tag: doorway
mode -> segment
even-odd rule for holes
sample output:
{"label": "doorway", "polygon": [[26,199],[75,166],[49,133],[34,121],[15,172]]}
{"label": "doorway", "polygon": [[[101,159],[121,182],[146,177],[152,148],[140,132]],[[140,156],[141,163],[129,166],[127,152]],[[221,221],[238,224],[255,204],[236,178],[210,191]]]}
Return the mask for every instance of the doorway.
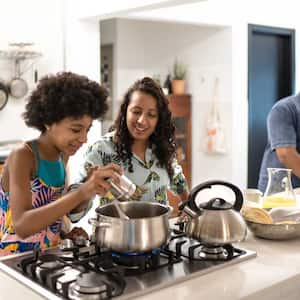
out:
{"label": "doorway", "polygon": [[267,135],[266,120],[268,114],[275,102],[282,98],[294,93],[295,77],[295,31],[291,29],[276,28],[249,24],[248,27],[248,119],[248,187],[256,189],[258,181],[260,166],[267,140]]}

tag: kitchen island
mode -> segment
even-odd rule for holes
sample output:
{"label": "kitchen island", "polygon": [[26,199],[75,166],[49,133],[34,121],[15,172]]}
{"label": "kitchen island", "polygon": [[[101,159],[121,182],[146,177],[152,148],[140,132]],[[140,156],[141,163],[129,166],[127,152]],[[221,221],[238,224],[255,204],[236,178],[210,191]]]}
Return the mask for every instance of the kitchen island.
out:
{"label": "kitchen island", "polygon": [[254,300],[270,299],[275,300],[279,299],[292,300],[300,299],[300,239],[285,241],[273,241],[255,238],[249,233],[247,241],[240,244],[241,247],[258,252],[257,257],[210,273],[200,277],[186,281],[170,288],[139,298],[140,300],[161,299],[170,299],[174,300],[185,299],[216,299],[231,300],[235,299]]}
{"label": "kitchen island", "polygon": [[[137,297],[140,300],[145,300],[162,299],[166,300],[199,299],[220,299],[227,300],[239,299],[258,300],[262,299],[283,300],[281,299],[289,300],[300,299],[300,240],[298,239],[287,241],[272,241],[254,238],[250,232],[246,241],[237,246],[257,252],[257,257],[224,268],[198,277],[187,280],[145,295]],[[35,300],[44,298],[10,277],[0,270],[0,299],[26,299]]]}

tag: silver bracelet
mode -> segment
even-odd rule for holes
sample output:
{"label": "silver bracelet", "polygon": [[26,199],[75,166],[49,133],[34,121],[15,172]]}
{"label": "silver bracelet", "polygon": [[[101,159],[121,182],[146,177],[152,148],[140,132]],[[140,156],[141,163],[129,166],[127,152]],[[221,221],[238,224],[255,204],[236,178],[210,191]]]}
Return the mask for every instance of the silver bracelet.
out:
{"label": "silver bracelet", "polygon": [[70,192],[78,189],[81,185],[80,183],[74,183],[76,184],[72,184],[67,188],[67,192]]}

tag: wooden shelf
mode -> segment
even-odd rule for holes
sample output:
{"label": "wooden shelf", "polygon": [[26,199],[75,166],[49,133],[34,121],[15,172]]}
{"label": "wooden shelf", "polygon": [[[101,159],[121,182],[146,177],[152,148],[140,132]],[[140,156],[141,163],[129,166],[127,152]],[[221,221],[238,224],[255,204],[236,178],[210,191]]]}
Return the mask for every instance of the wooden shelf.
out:
{"label": "wooden shelf", "polygon": [[[176,130],[175,134],[177,147],[177,159],[183,169],[184,174],[187,180],[189,187],[191,186],[191,96],[187,94],[179,95],[174,95],[172,94],[167,96],[169,103],[169,108],[171,111],[173,119],[175,123]],[[174,209],[173,216],[178,216],[178,209],[179,197],[175,196],[169,191],[168,194],[170,204]]]}

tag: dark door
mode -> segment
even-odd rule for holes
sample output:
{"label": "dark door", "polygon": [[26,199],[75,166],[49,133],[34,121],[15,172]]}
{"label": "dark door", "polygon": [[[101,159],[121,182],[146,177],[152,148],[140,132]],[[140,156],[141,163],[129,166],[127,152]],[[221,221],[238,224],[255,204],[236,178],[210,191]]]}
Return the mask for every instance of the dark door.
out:
{"label": "dark door", "polygon": [[290,95],[294,93],[294,70],[295,60],[294,56],[295,42],[295,34],[294,30],[253,25],[248,25],[248,97],[249,101],[248,118],[248,187],[255,188],[257,187],[260,166],[267,140],[267,134],[266,123],[267,115],[274,103],[281,98]]}

